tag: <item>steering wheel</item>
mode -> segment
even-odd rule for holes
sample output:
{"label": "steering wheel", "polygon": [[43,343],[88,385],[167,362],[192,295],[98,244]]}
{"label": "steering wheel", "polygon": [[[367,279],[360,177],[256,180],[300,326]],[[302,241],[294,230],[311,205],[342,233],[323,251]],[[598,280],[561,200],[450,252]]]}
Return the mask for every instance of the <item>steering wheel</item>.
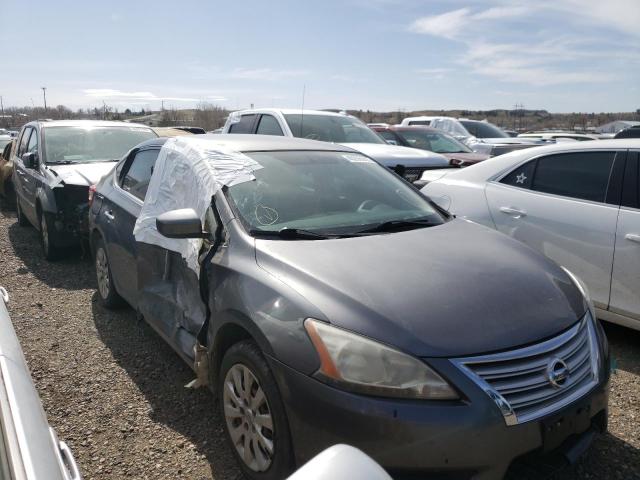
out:
{"label": "steering wheel", "polygon": [[306,139],[317,140],[319,139],[319,135],[315,133],[311,133],[303,137]]}
{"label": "steering wheel", "polygon": [[357,210],[359,212],[372,210],[376,205],[381,205],[381,202],[380,202],[376,200],[368,199],[370,200],[366,200],[361,203]]}

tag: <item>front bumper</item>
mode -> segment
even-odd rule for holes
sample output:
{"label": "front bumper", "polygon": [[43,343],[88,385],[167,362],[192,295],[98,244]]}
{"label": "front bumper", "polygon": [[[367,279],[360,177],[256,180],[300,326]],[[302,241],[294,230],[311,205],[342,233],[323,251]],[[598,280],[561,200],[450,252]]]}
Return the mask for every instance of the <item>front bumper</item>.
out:
{"label": "front bumper", "polygon": [[[415,401],[367,397],[346,392],[324,384],[275,360],[269,359],[286,408],[297,464],[302,463],[331,445],[345,443],[361,449],[395,475],[413,474],[445,476],[451,478],[500,479],[515,459],[531,452],[560,448],[569,448],[572,441],[583,441],[591,427],[602,430],[603,417],[605,426],[608,402],[608,369],[602,368],[599,382],[593,390],[562,410],[536,420],[507,427],[503,417],[493,401],[446,359],[430,359],[430,364],[458,387],[464,401]],[[549,420],[569,422],[572,426],[552,435],[543,431],[549,428]],[[587,422],[573,422],[576,412],[587,412]]]}

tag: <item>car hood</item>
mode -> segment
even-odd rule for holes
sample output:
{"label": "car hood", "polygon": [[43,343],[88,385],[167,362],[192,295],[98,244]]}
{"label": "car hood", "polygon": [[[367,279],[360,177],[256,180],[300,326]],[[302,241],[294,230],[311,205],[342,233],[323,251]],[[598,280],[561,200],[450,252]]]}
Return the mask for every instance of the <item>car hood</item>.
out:
{"label": "car hood", "polygon": [[540,139],[527,138],[513,137],[508,137],[506,138],[487,138],[477,139],[478,143],[487,143],[495,145],[502,145],[500,144],[509,145],[517,144],[536,145],[544,145],[548,143]]}
{"label": "car hood", "polygon": [[474,153],[466,152],[460,152],[456,153],[442,153],[446,158],[450,160],[460,160],[467,164],[477,163],[484,160],[490,158],[488,154],[480,153],[472,152]]}
{"label": "car hood", "polygon": [[453,357],[492,352],[527,345],[554,336],[569,327],[585,314],[587,307],[580,292],[561,268],[530,248],[498,232],[464,220],[456,219],[439,226],[394,233],[341,239],[308,241],[256,240],[256,260],[260,266],[289,286],[318,308],[332,324],[375,339],[420,357]]}
{"label": "car hood", "polygon": [[344,143],[343,145],[354,149],[372,158],[387,167],[393,168],[399,165],[403,165],[408,168],[413,167],[436,167],[448,165],[448,159],[440,154],[428,151],[406,147],[386,144],[364,143]]}
{"label": "car hood", "polygon": [[55,181],[71,185],[89,186],[97,183],[100,179],[114,168],[117,162],[95,162],[91,163],[82,163],[66,165],[48,165],[49,170],[53,172],[55,177]]}

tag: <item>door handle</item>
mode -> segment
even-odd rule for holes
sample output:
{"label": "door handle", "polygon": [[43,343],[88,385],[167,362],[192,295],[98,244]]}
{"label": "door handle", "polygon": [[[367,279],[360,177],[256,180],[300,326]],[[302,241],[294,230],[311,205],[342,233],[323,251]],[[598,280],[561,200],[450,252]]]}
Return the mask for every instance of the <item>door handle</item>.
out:
{"label": "door handle", "polygon": [[500,207],[500,211],[503,213],[510,215],[517,219],[526,216],[526,211],[511,207]]}
{"label": "door handle", "polygon": [[65,442],[61,441],[60,440],[59,445],[60,456],[63,458],[63,463],[66,467],[70,475],[70,480],[80,480],[81,478],[80,472],[78,466],[71,450]]}
{"label": "door handle", "polygon": [[103,212],[105,217],[110,221],[112,221],[116,218],[115,217],[112,212],[112,211],[108,210],[110,211],[105,211]]}
{"label": "door handle", "polygon": [[640,243],[640,235],[638,234],[626,234],[625,237],[625,239],[636,243]]}

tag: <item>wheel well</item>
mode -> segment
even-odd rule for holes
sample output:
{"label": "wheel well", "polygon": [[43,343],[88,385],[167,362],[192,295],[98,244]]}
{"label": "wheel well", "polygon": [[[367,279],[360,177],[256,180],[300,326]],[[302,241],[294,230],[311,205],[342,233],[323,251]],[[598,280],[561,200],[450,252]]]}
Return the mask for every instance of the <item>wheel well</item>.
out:
{"label": "wheel well", "polygon": [[97,240],[102,239],[102,235],[98,229],[94,228],[90,235],[89,240],[90,248],[92,253],[94,253],[96,242]]}
{"label": "wheel well", "polygon": [[211,389],[215,392],[216,381],[223,358],[226,352],[230,347],[239,342],[245,340],[254,340],[250,333],[242,327],[233,323],[229,323],[222,326],[217,333],[211,351],[211,364],[212,368],[209,369],[210,377],[210,383]]}

